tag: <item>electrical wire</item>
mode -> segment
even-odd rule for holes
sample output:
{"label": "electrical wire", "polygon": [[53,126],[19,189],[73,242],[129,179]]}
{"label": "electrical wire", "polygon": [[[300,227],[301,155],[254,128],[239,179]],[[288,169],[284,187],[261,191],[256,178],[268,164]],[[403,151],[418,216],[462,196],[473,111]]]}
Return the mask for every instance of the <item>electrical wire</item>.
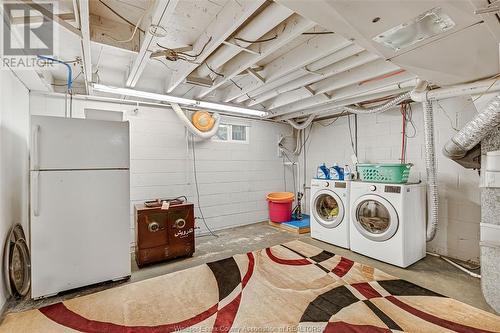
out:
{"label": "electrical wire", "polygon": [[451,129],[452,129],[457,132],[461,131],[456,127],[454,126],[453,121],[453,120],[447,112],[442,106],[439,102],[439,100],[437,100],[435,101],[438,106],[443,112],[446,117],[449,121]]}
{"label": "electrical wire", "polygon": [[408,131],[405,132],[407,132],[406,135],[407,138],[415,138],[417,134],[417,129],[413,119],[413,112],[412,108],[411,103],[408,103],[408,107],[406,115],[406,122],[412,126],[412,130],[413,134],[412,135],[408,135]]}
{"label": "electrical wire", "polygon": [[[239,37],[234,37],[235,40],[251,44],[258,43],[263,43],[271,41],[276,39],[280,36],[279,35],[278,33],[275,33],[275,36],[263,39],[253,40],[249,40]],[[283,28],[281,32],[282,34],[285,30],[286,28],[286,24],[287,23],[283,24]]]}
{"label": "electrical wire", "polygon": [[[118,17],[122,19],[124,21],[128,23],[129,25],[134,26],[134,24],[130,21],[121,15],[117,12],[110,6],[103,1],[101,0],[98,1],[102,4],[109,10]],[[139,28],[140,31],[144,33],[145,33],[145,31]]]}
{"label": "electrical wire", "polygon": [[200,197],[198,181],[197,176],[196,152],[195,145],[195,140],[194,135],[191,135],[192,148],[193,158],[193,163],[194,177],[195,185],[197,200],[198,209],[200,212],[201,217],[204,224],[210,234],[216,238],[220,237],[214,233],[208,225],[204,216],[202,208],[200,204]]}
{"label": "electrical wire", "polygon": [[161,63],[162,64],[171,71],[177,72],[177,70],[172,68],[169,66],[168,65],[168,64],[157,58],[150,58]]}
{"label": "electrical wire", "polygon": [[328,31],[324,31],[322,32],[305,32],[301,34],[304,35],[322,35],[329,34],[333,34],[336,32]]}
{"label": "electrical wire", "polygon": [[352,150],[355,155],[357,155],[357,153],[354,142],[352,131],[351,125],[351,121],[350,114],[348,114],[347,117],[348,122],[349,136],[350,141]]}
{"label": "electrical wire", "polygon": [[[204,63],[205,65],[211,72],[220,77],[224,77],[224,75],[216,71],[209,66],[208,63],[204,62],[206,63]],[[232,82],[232,79],[231,80]]]}
{"label": "electrical wire", "polygon": [[203,53],[207,46],[210,42],[212,40],[212,36],[209,37],[209,38],[202,48],[198,53],[193,55],[185,52],[174,51],[176,50],[160,45],[162,44],[157,43],[157,46],[172,53],[172,56],[175,58],[181,55],[181,56],[193,58],[191,61],[196,61],[197,58]]}
{"label": "electrical wire", "polygon": [[277,39],[275,38],[279,38],[278,37],[277,33],[275,36],[269,38],[257,40],[247,40],[243,38],[238,37],[234,37],[235,40],[252,44],[255,43],[262,43],[271,41]]}
{"label": "electrical wire", "polygon": [[[104,33],[103,34],[111,39],[115,42],[120,43],[127,43],[133,40],[139,28],[139,26],[146,15],[148,14],[152,7],[154,2],[150,2],[150,3],[148,7],[140,17],[136,24],[132,33],[130,37],[124,40],[119,40],[108,34]],[[102,0],[100,0],[101,2],[102,4]]]}
{"label": "electrical wire", "polygon": [[345,110],[340,113],[341,114],[336,115],[335,119],[333,119],[330,123],[326,124],[321,123],[321,121],[317,121],[317,122],[320,126],[327,127],[331,126],[332,125],[341,117],[347,112]]}

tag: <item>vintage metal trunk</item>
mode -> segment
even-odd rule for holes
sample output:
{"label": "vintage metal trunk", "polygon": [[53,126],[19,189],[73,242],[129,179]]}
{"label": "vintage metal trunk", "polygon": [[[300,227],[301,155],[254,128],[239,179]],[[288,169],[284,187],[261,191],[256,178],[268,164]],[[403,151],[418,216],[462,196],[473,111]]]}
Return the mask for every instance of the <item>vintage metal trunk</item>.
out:
{"label": "vintage metal trunk", "polygon": [[189,203],[185,203],[177,205],[172,205],[167,210],[159,208],[148,208],[141,204],[135,206],[136,234],[136,261],[139,267],[148,264],[167,260],[184,256],[192,256],[195,250],[194,229],[194,205]]}

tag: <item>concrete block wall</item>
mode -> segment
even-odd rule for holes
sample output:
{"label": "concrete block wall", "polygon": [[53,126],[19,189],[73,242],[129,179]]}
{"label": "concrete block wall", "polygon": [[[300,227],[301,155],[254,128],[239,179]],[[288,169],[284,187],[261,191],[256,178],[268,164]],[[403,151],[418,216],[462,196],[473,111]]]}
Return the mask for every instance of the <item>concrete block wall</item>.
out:
{"label": "concrete block wall", "polygon": [[[20,222],[28,236],[28,175],[29,171],[28,160],[28,144],[27,139],[29,131],[29,112],[28,91],[10,70],[0,70],[0,238],[1,242],[0,255],[3,259],[4,242],[12,225]],[[0,313],[8,296],[5,286],[4,274],[0,274]]]}
{"label": "concrete block wall", "polygon": [[[480,203],[479,176],[477,171],[465,169],[442,155],[441,150],[446,141],[460,128],[476,114],[475,106],[467,98],[457,98],[442,101],[434,104],[436,146],[440,199],[440,219],[436,238],[427,245],[429,251],[479,263],[479,225],[481,212]],[[358,116],[358,162],[399,162],[401,154],[402,118],[399,108],[382,114]],[[349,139],[349,129],[346,117],[342,117],[330,126],[325,126],[315,123],[308,143],[306,176],[308,180],[314,176],[318,165],[324,162],[328,165],[335,163],[352,165],[351,156],[353,152]],[[410,177],[411,181],[426,180],[423,129],[423,117],[421,105],[413,104],[413,120],[416,130],[415,136],[407,141],[407,161],[414,164]],[[415,134],[410,124],[407,129],[409,137]],[[351,115],[351,127],[354,131],[354,119]],[[328,125],[331,121],[325,121],[321,124]]]}
{"label": "concrete block wall", "polygon": [[[278,156],[277,144],[279,135],[288,135],[291,131],[289,126],[269,122],[230,117],[223,117],[223,122],[249,126],[249,144],[208,141],[195,142],[197,171],[201,206],[207,223],[211,229],[216,230],[264,221],[268,218],[266,196],[268,192],[285,190],[285,179],[287,184],[287,190],[292,190],[292,175],[289,167],[284,168],[282,158]],[[194,184],[193,159],[191,142],[183,125],[171,109],[140,106],[137,113],[133,112],[135,106],[116,103],[74,100],[73,111],[74,117],[84,117],[84,108],[122,111],[130,124],[131,156],[131,205],[130,209],[131,243],[133,247],[135,238],[134,223],[134,204],[157,198],[171,198],[183,195],[187,196],[189,201],[196,203],[196,192]],[[64,98],[31,95],[31,114],[64,116]],[[203,234],[208,232],[200,218],[196,223],[200,228],[196,233]],[[201,217],[198,206],[194,215]]]}

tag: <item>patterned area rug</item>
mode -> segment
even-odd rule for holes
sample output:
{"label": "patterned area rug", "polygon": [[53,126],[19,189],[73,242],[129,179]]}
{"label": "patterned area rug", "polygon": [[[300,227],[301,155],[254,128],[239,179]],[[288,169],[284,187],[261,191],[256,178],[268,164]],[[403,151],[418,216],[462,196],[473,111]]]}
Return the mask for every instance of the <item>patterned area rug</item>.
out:
{"label": "patterned area rug", "polygon": [[136,283],[126,285],[34,310],[7,315],[0,328],[0,332],[100,332],[202,332],[427,332],[500,332],[500,317],[494,315],[435,293],[406,281],[395,278],[383,272],[299,241],[292,242],[241,255]]}

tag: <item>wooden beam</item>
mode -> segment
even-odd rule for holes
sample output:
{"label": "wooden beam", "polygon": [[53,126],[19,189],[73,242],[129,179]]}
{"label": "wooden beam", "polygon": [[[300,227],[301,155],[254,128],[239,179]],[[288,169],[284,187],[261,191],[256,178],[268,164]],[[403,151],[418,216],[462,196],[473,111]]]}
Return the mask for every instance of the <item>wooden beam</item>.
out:
{"label": "wooden beam", "polygon": [[107,45],[111,47],[132,52],[136,54],[140,51],[140,47],[141,34],[139,30],[129,42],[117,42],[116,40],[128,40],[133,32],[134,28],[130,25],[100,17],[96,15],[90,14],[90,37],[92,42],[94,42]]}
{"label": "wooden beam", "polygon": [[28,0],[22,0],[23,2],[35,10],[39,12],[47,19],[54,21],[67,30],[80,37],[81,37],[81,33],[79,29],[76,28],[72,25],[58,16],[59,15],[55,15],[47,9],[39,4],[32,2],[34,1]]}
{"label": "wooden beam", "polygon": [[346,87],[357,84],[363,80],[377,77],[391,72],[398,68],[398,67],[389,62],[380,59],[376,61],[360,66],[352,70],[339,74],[318,82],[309,86],[315,93],[314,96],[298,100],[294,97],[292,92],[289,92],[286,97],[282,95],[278,97],[283,98],[280,104],[274,103],[272,108],[274,117],[275,116],[281,115],[324,104],[330,101],[330,98],[324,98],[318,97],[330,92]]}
{"label": "wooden beam", "polygon": [[[284,55],[274,60],[266,65],[261,75],[266,81],[266,83],[272,82],[280,78],[330,54],[340,50],[352,44],[351,42],[338,35],[319,35],[307,40]],[[243,90],[233,85],[232,85],[225,90],[223,95],[225,95],[224,102],[230,102],[255,90],[263,86],[261,82],[255,79],[249,78],[242,82]]]}
{"label": "wooden beam", "polygon": [[248,74],[249,74],[255,79],[259,81],[263,84],[265,83],[265,80],[261,75],[251,68],[248,68],[247,70]]}
{"label": "wooden beam", "polygon": [[248,102],[249,106],[261,103],[277,96],[287,93],[304,86],[310,85],[323,79],[352,69],[359,66],[376,60],[379,57],[366,51],[359,52],[360,48],[352,44],[353,48],[349,47],[335,53],[328,57],[331,64],[325,67],[307,66],[302,72],[297,71],[289,74],[256,91],[250,95],[253,99]]}
{"label": "wooden beam", "polygon": [[[11,25],[22,25],[26,24],[25,21],[27,21],[27,24],[36,24],[43,23],[43,16],[31,16],[27,17],[11,17],[10,22]],[[57,14],[55,15],[59,17],[59,19],[66,21],[75,21],[75,17],[73,13],[65,13],[61,14]]]}
{"label": "wooden beam", "polygon": [[[150,58],[157,39],[148,29],[145,34],[145,36],[138,54],[133,63],[126,81],[126,87],[134,87],[137,83],[145,68]],[[162,0],[157,2],[155,9],[154,9],[150,26],[168,26],[170,19],[174,13],[176,7],[179,0]]]}
{"label": "wooden beam", "polygon": [[89,4],[89,0],[78,0],[73,3],[76,4],[76,8],[74,8],[75,16],[78,16],[81,27],[80,27],[82,36],[81,41],[81,53],[83,65],[83,72],[86,90],[89,95],[91,93],[92,73],[92,67],[90,33],[90,19]]}
{"label": "wooden beam", "polygon": [[[246,53],[241,53],[225,64],[222,73],[224,76],[216,79],[214,83],[213,87],[204,89],[202,91],[198,96],[198,98],[202,98],[231,79],[238,74],[287,44],[288,43],[304,32],[315,26],[315,23],[296,14],[295,14],[286,20],[277,27],[276,31],[283,31],[274,40],[258,45],[254,44],[249,48],[261,51],[259,55],[254,55]],[[263,36],[263,39],[267,38],[271,38],[275,36],[274,32],[271,32]]]}
{"label": "wooden beam", "polygon": [[[193,49],[197,54],[204,48],[203,52],[196,58],[196,63],[203,63],[205,59],[221,45],[236,30],[261,6],[267,1],[265,0],[248,0],[242,1],[230,0],[220,11],[205,30],[204,34],[197,39],[193,45]],[[167,88],[167,92],[171,92],[199,65],[186,62],[181,62],[176,64],[175,71],[172,75],[171,81]]]}

